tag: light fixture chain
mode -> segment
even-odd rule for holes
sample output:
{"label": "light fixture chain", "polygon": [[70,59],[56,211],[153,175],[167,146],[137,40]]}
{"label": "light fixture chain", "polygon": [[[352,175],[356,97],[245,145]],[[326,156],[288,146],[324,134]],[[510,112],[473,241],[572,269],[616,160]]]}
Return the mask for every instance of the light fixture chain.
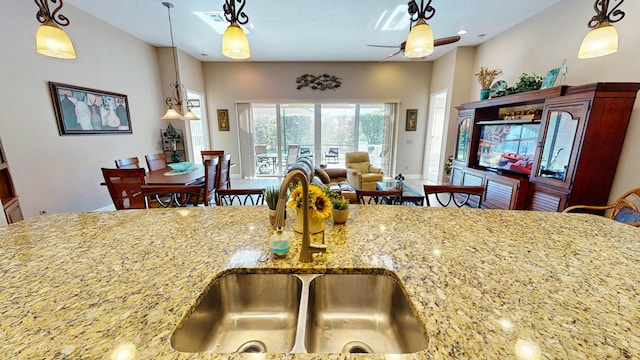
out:
{"label": "light fixture chain", "polygon": [[588,24],[588,27],[593,29],[599,26],[603,23],[614,23],[619,21],[623,19],[625,15],[623,11],[618,9],[620,5],[625,1],[623,0],[613,0],[617,2],[610,12],[608,9],[611,0],[596,0],[594,5],[594,9],[597,13],[591,19]]}
{"label": "light fixture chain", "polygon": [[[67,26],[70,24],[70,20],[62,14],[57,14],[63,6],[63,0],[39,0],[34,0],[35,4],[39,7],[39,11],[37,12],[36,17],[37,21],[43,24],[47,22],[52,21],[60,26]],[[57,4],[59,1],[59,5],[55,7],[54,11],[50,13],[49,1],[53,4]]]}
{"label": "light fixture chain", "polygon": [[[244,25],[248,23],[249,19],[245,12],[243,10],[246,4],[246,0],[225,0],[225,4],[223,6],[224,13],[226,20],[233,24],[234,22],[241,25]],[[236,12],[236,1],[239,5],[239,7]]]}

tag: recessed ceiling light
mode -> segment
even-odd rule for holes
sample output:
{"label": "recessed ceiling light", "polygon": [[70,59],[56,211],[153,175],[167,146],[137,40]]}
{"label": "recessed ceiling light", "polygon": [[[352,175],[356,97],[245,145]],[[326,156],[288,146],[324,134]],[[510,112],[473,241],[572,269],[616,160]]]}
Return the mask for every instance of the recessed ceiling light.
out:
{"label": "recessed ceiling light", "polygon": [[460,30],[456,33],[459,35],[463,35],[467,33],[467,30],[463,29]]}

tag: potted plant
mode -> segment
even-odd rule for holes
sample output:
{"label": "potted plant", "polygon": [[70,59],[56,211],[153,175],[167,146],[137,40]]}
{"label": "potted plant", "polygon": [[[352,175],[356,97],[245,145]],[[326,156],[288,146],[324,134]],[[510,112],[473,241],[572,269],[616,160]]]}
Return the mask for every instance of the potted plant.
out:
{"label": "potted plant", "polygon": [[447,177],[450,178],[452,169],[453,161],[453,156],[449,156],[447,161],[444,166],[444,169]]}
{"label": "potted plant", "polygon": [[490,90],[491,85],[492,86],[493,82],[498,76],[502,74],[502,71],[499,69],[490,69],[482,67],[478,73],[474,74],[477,78],[479,84],[481,85],[480,100],[484,100],[489,98]]}
{"label": "potted plant", "polygon": [[274,226],[275,224],[276,209],[279,195],[279,188],[274,186],[263,189],[263,195],[269,209],[269,217],[271,225]]}
{"label": "potted plant", "polygon": [[349,215],[349,210],[348,212],[350,201],[341,195],[337,198],[331,198],[332,208],[332,212],[334,224],[345,224],[347,220]]}

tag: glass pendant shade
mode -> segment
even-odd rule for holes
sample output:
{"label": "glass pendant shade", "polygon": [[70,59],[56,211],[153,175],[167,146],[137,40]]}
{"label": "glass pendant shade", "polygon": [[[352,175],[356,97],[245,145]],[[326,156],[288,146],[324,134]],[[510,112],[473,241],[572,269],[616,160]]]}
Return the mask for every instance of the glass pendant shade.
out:
{"label": "glass pendant shade", "polygon": [[166,112],[161,118],[163,120],[179,120],[183,117],[179,112],[172,108],[168,108]]}
{"label": "glass pendant shade", "polygon": [[406,41],[404,55],[409,58],[419,58],[427,56],[433,53],[434,49],[434,41],[433,32],[429,25],[421,18],[412,29]]}
{"label": "glass pendant shade", "polygon": [[195,115],[191,110],[188,110],[186,114],[182,117],[182,120],[200,120],[200,118]]}
{"label": "glass pendant shade", "polygon": [[250,57],[250,50],[248,40],[243,30],[236,23],[232,23],[226,30],[223,36],[222,47],[222,51],[224,56],[234,59],[242,60]]}
{"label": "glass pendant shade", "polygon": [[579,59],[592,58],[607,55],[617,52],[618,48],[618,35],[616,29],[608,23],[602,23],[601,25],[591,30],[585,37],[580,47],[578,57]]}
{"label": "glass pendant shade", "polygon": [[43,55],[63,59],[76,59],[76,54],[71,41],[67,34],[54,23],[50,21],[38,27],[36,38],[36,48],[37,52]]}

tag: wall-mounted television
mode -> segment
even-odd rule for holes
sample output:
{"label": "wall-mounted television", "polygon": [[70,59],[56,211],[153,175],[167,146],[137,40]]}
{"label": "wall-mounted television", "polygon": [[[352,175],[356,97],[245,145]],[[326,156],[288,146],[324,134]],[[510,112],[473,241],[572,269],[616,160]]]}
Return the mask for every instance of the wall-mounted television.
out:
{"label": "wall-mounted television", "polygon": [[477,161],[479,165],[487,168],[507,171],[522,174],[530,174],[533,163],[533,159],[540,129],[540,122],[529,122],[527,123],[516,123],[484,124],[480,125],[480,136]]}

